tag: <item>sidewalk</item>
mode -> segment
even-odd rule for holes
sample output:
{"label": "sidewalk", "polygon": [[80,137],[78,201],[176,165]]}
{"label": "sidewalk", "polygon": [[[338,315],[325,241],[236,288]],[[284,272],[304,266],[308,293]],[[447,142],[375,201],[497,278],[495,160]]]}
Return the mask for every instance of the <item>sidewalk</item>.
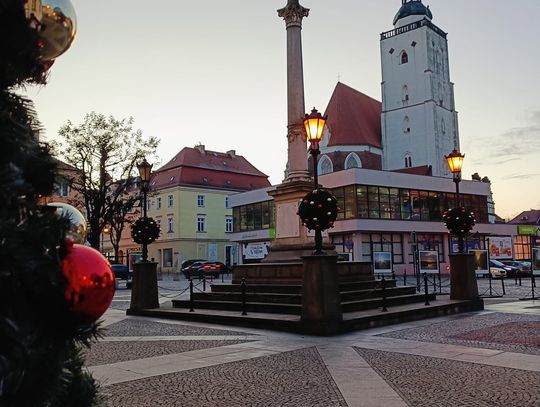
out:
{"label": "sidewalk", "polygon": [[[185,407],[296,406],[312,407],[355,406],[389,407],[400,406],[472,406],[531,407],[540,405],[540,301],[520,301],[490,304],[488,299],[485,311],[396,325],[327,338],[313,337],[259,330],[125,316],[125,311],[112,309],[105,314],[106,337],[88,352],[87,363],[95,378],[100,381],[109,406],[181,406]],[[130,291],[120,289],[117,295],[126,296]]]}

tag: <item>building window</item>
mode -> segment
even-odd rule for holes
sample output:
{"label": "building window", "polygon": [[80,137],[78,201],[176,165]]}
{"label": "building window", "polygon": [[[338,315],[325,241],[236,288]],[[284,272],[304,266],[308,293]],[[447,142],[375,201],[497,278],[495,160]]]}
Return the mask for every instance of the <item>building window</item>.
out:
{"label": "building window", "polygon": [[405,64],[408,63],[408,54],[404,51],[402,51],[400,59],[401,59],[401,64]]}
{"label": "building window", "polygon": [[197,232],[205,232],[205,217],[201,215],[198,215],[197,220]]}
{"label": "building window", "polygon": [[404,85],[402,89],[402,99],[403,103],[405,103],[409,101],[409,97],[408,86],[406,85]]}
{"label": "building window", "polygon": [[161,197],[158,197],[156,201],[156,209],[161,209],[162,200]]}
{"label": "building window", "polygon": [[403,245],[402,234],[363,234],[362,241],[362,260],[372,262],[372,253],[381,251],[392,253],[392,264],[404,264]]}
{"label": "building window", "polygon": [[514,256],[515,260],[530,261],[531,257],[531,253],[530,246],[531,240],[530,236],[522,236],[518,235],[512,237],[513,241]]}
{"label": "building window", "polygon": [[174,231],[174,221],[172,217],[169,217],[167,221],[168,227],[168,233],[173,233]]}
{"label": "building window", "polygon": [[173,207],[173,203],[174,203],[173,199],[173,195],[169,195],[168,198],[168,205],[169,209],[171,207]]}
{"label": "building window", "polygon": [[354,168],[360,168],[362,167],[360,158],[354,153],[350,153],[346,159],[345,162],[345,169]]}
{"label": "building window", "polygon": [[205,196],[203,195],[198,195],[197,198],[197,206],[200,207],[204,207],[205,205]]}
{"label": "building window", "polygon": [[333,166],[331,160],[325,155],[323,155],[319,161],[318,166],[319,174],[321,175],[331,173],[333,172]]}
{"label": "building window", "polygon": [[410,133],[410,120],[408,116],[405,116],[403,120],[403,132],[406,133]]}
{"label": "building window", "polygon": [[172,267],[173,263],[173,255],[172,248],[166,248],[165,250],[164,248],[162,252],[163,256],[163,267]]}
{"label": "building window", "polygon": [[229,233],[233,231],[233,217],[231,216],[227,216],[225,219],[225,232]]}
{"label": "building window", "polygon": [[147,201],[147,210],[150,210],[152,205],[152,201],[153,200],[149,199]]}
{"label": "building window", "polygon": [[[157,217],[156,222],[161,232],[161,220],[162,219],[158,218]],[[160,232],[160,237],[158,237],[158,240],[161,236],[161,234]]]}
{"label": "building window", "polygon": [[55,193],[57,196],[66,197],[69,195],[69,183],[67,180],[61,179],[63,180],[57,180],[57,182],[55,186]]}
{"label": "building window", "polygon": [[228,209],[230,208],[229,203],[229,198],[227,195],[225,198],[225,208]]}
{"label": "building window", "polygon": [[406,156],[405,159],[405,168],[409,168],[412,167],[412,157],[410,156]]}
{"label": "building window", "polygon": [[233,228],[234,232],[269,229],[275,227],[274,215],[275,207],[273,201],[265,201],[256,203],[233,208]]}

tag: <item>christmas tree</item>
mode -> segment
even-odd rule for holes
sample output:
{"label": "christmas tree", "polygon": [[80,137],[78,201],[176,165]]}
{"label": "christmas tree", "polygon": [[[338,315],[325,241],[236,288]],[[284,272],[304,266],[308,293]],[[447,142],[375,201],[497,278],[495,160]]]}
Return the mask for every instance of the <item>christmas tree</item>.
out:
{"label": "christmas tree", "polygon": [[25,13],[24,0],[0,0],[0,146],[0,279],[0,406],[34,407],[45,406],[94,406],[100,404],[95,380],[84,370],[81,348],[90,344],[96,335],[96,324],[82,322],[75,317],[65,295],[68,282],[63,274],[62,262],[68,251],[65,236],[69,221],[56,215],[55,211],[39,205],[39,197],[52,193],[55,176],[55,163],[47,146],[39,141],[40,126],[30,101],[17,93],[26,85],[45,83],[48,63],[40,59],[42,45],[38,32]]}

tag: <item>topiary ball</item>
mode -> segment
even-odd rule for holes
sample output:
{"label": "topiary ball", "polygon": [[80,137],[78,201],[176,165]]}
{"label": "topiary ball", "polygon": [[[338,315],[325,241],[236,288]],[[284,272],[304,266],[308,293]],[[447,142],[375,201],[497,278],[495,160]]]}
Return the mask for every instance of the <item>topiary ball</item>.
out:
{"label": "topiary ball", "polygon": [[323,189],[317,189],[305,195],[300,202],[298,214],[303,224],[310,230],[325,230],[333,227],[335,221],[338,213],[337,200],[331,193]]}
{"label": "topiary ball", "polygon": [[459,236],[460,235],[467,235],[472,229],[475,224],[475,219],[473,213],[468,211],[463,207],[458,207],[447,210],[443,215],[443,220],[447,229],[448,229],[451,234]]}
{"label": "topiary ball", "polygon": [[131,231],[132,237],[134,242],[140,244],[149,244],[155,241],[159,237],[160,233],[160,228],[158,224],[151,218],[145,218],[143,217],[134,222],[131,227]]}

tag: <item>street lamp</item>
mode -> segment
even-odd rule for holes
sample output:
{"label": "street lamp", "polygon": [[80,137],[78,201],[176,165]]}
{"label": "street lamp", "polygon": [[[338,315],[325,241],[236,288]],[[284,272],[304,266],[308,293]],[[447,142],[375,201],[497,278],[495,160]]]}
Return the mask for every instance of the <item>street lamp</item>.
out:
{"label": "street lamp", "polygon": [[[306,131],[307,139],[310,143],[310,154],[312,155],[313,163],[314,185],[314,189],[318,190],[318,178],[317,157],[320,153],[319,147],[319,143],[322,138],[327,116],[323,117],[314,107],[309,115],[305,114],[304,125]],[[322,230],[319,228],[315,228],[315,250],[313,254],[318,255],[323,254],[322,247]]]}
{"label": "street lamp", "polygon": [[[464,155],[455,149],[447,156],[445,156],[449,168],[453,175],[453,180],[456,186],[456,207],[461,209],[460,195],[459,188],[459,184],[461,180],[461,173],[464,159]],[[464,250],[464,238],[463,233],[458,233],[458,252],[463,254]]]}
{"label": "street lamp", "polygon": [[[140,190],[143,194],[143,218],[146,219],[147,217],[147,195],[149,188],[149,183],[152,167],[153,165],[147,162],[146,158],[143,158],[143,161],[138,164],[137,165],[141,182]],[[142,261],[147,263],[148,259],[148,252],[147,243],[142,243]]]}
{"label": "street lamp", "polygon": [[105,234],[109,234],[111,231],[109,227],[110,226],[104,226],[102,230],[101,239],[101,251],[103,255],[104,253],[104,236]]}

